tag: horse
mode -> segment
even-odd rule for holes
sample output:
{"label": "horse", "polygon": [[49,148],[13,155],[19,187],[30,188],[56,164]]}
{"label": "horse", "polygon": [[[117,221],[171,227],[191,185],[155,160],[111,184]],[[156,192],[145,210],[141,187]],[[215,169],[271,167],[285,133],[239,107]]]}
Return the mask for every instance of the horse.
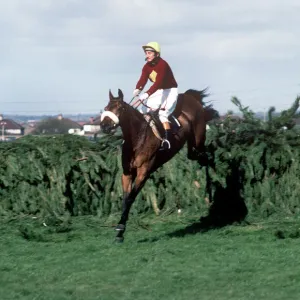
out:
{"label": "horse", "polygon": [[115,228],[117,232],[116,241],[123,242],[126,225],[131,207],[139,193],[152,173],[176,155],[183,147],[187,142],[187,158],[191,160],[197,160],[200,162],[205,153],[206,126],[208,122],[218,116],[218,113],[211,104],[206,106],[203,100],[207,96],[206,89],[202,90],[198,90],[190,89],[185,92],[178,95],[176,107],[172,115],[181,126],[174,131],[171,140],[171,149],[160,151],[161,140],[154,133],[144,115],[131,105],[124,101],[124,96],[122,90],[118,89],[118,96],[114,97],[110,89],[109,92],[109,101],[101,116],[100,129],[104,134],[108,134],[120,127],[123,135],[122,154],[122,163],[123,173],[121,178],[123,191],[122,208],[122,212],[120,220]]}

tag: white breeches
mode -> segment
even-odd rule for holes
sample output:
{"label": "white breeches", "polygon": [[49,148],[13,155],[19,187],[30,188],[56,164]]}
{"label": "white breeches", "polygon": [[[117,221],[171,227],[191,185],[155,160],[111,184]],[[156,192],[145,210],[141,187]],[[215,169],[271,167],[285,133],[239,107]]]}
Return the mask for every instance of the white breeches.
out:
{"label": "white breeches", "polygon": [[169,122],[168,117],[175,109],[177,101],[178,95],[178,88],[172,88],[170,89],[163,89],[165,90],[160,89],[158,90],[154,93],[146,100],[144,102],[148,107],[142,104],[141,103],[138,109],[143,115],[151,110],[156,110],[161,104],[161,108],[159,111],[159,118],[161,122]]}

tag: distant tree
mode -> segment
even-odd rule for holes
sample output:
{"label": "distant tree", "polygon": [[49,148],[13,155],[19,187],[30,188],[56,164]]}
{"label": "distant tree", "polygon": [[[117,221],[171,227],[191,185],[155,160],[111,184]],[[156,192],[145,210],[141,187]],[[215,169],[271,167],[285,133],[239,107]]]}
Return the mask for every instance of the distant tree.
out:
{"label": "distant tree", "polygon": [[233,110],[228,110],[226,114],[228,116],[229,115],[233,115],[234,114]]}

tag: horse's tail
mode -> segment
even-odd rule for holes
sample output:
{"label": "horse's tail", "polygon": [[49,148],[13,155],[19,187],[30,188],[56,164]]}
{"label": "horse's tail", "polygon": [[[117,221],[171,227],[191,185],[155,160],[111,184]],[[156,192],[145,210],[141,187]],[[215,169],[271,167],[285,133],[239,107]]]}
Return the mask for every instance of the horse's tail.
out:
{"label": "horse's tail", "polygon": [[205,121],[206,123],[214,119],[219,117],[219,115],[218,111],[213,108],[212,104],[207,105],[207,103],[202,100],[210,95],[207,93],[206,92],[208,88],[208,86],[206,89],[200,90],[190,89],[185,92],[185,94],[187,94],[191,95],[200,102],[203,107],[205,111]]}

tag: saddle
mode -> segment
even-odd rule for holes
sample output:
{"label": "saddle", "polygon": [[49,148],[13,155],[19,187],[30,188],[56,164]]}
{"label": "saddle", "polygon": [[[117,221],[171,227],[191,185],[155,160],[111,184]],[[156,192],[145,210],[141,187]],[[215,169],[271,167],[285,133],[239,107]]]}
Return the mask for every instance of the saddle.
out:
{"label": "saddle", "polygon": [[[156,111],[151,111],[143,115],[145,119],[152,129],[153,132],[158,139],[162,141],[163,140],[164,132],[165,131],[162,123],[159,118],[158,111],[160,110],[154,110]],[[181,125],[177,118],[172,114],[167,118],[169,119],[172,132],[175,133],[181,128]]]}

